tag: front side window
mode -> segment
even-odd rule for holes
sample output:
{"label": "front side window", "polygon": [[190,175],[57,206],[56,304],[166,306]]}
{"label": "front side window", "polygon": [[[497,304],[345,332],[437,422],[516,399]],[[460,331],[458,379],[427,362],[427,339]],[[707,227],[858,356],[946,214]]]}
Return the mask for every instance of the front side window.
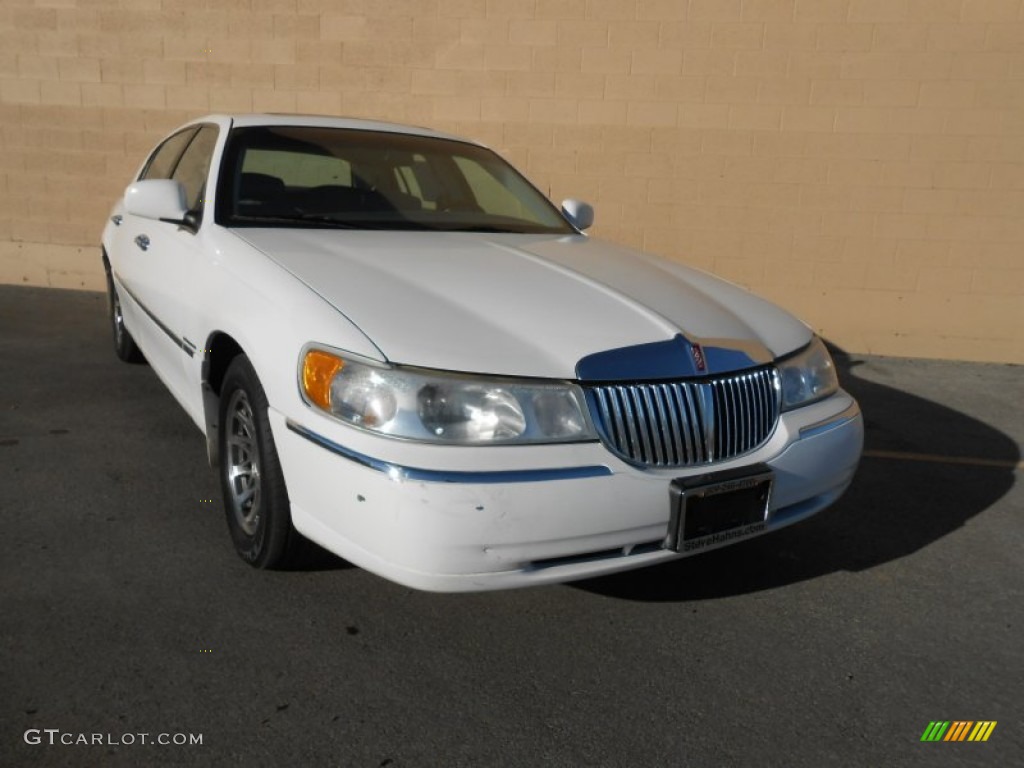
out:
{"label": "front side window", "polygon": [[195,135],[184,152],[172,173],[171,178],[181,183],[185,190],[187,207],[190,211],[202,212],[205,186],[218,134],[218,127],[211,125],[204,125]]}
{"label": "front side window", "polygon": [[190,126],[166,139],[151,155],[138,179],[170,179],[185,147],[186,148],[198,129],[194,126]]}
{"label": "front side window", "polygon": [[492,151],[466,142],[386,132],[333,128],[284,126],[237,128],[231,132],[220,177],[217,220],[225,226],[298,227],[568,234],[574,232],[557,209],[514,169]]}

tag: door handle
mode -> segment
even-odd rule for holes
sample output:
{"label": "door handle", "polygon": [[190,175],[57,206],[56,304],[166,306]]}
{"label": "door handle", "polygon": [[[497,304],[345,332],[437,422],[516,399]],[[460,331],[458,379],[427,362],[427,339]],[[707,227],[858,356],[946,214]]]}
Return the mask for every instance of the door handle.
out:
{"label": "door handle", "polygon": [[146,234],[140,234],[134,238],[134,242],[140,249],[144,251],[148,250],[150,244],[150,240]]}

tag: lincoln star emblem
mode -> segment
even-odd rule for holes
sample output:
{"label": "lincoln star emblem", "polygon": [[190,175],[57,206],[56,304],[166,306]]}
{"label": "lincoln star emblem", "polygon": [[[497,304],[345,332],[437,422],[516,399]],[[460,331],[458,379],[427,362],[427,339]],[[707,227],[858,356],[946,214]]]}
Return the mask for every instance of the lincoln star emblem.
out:
{"label": "lincoln star emblem", "polygon": [[695,343],[690,346],[691,354],[697,371],[702,373],[706,371],[706,363],[704,353],[700,344]]}

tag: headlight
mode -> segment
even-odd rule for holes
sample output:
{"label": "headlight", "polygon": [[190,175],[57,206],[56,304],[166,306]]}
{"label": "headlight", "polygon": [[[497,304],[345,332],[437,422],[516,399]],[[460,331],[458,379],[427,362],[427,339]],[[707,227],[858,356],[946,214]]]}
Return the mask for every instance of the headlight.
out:
{"label": "headlight", "polygon": [[300,388],[307,402],[347,424],[381,434],[429,442],[470,445],[524,443],[578,442],[598,439],[586,413],[582,391],[571,383],[465,375],[424,369],[387,366],[312,347],[305,352],[300,363]]}
{"label": "headlight", "polygon": [[809,404],[825,398],[835,393],[839,387],[834,365],[830,355],[821,339],[816,336],[809,345],[798,353],[777,363],[782,385],[782,409],[788,410]]}

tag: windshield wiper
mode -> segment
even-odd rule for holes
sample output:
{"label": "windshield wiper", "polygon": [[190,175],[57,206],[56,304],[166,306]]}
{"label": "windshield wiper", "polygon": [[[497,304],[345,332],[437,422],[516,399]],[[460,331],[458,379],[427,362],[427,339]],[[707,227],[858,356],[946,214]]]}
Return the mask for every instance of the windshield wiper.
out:
{"label": "windshield wiper", "polygon": [[233,216],[233,221],[238,222],[254,223],[267,222],[291,224],[308,224],[312,226],[322,226],[326,228],[338,228],[358,230],[397,231],[417,230],[428,229],[424,224],[403,218],[397,219],[367,220],[369,219],[351,220],[341,219],[329,214],[301,213],[278,215],[256,216],[240,214]]}
{"label": "windshield wiper", "polygon": [[237,222],[305,224],[322,225],[348,229],[365,228],[359,225],[344,221],[325,214],[298,213],[285,215],[261,215],[257,216],[240,214],[233,215],[232,220]]}
{"label": "windshield wiper", "polygon": [[485,233],[523,234],[521,230],[514,229],[492,225],[476,225],[474,226],[460,226],[449,229],[446,228],[445,231],[458,232]]}
{"label": "windshield wiper", "polygon": [[450,232],[482,233],[505,234],[559,234],[548,229],[515,227],[496,225],[458,225],[450,227],[438,227],[439,231]]}

